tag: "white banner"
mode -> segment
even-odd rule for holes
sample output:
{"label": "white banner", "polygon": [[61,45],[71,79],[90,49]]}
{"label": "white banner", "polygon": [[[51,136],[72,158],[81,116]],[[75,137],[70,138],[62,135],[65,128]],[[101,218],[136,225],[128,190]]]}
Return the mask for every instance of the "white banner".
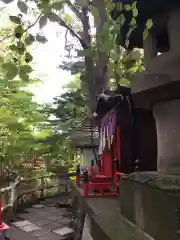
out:
{"label": "white banner", "polygon": [[93,240],[93,239],[90,233],[90,220],[88,215],[86,214],[84,225],[83,230],[82,240]]}

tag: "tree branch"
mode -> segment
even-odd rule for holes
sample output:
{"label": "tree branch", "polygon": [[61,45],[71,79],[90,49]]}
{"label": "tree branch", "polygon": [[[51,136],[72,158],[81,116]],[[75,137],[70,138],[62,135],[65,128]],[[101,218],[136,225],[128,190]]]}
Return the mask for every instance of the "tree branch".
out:
{"label": "tree branch", "polygon": [[42,12],[41,15],[40,13],[36,20],[25,29],[24,32],[28,31],[29,29],[36,25],[43,14]]}
{"label": "tree branch", "polygon": [[[44,13],[41,13],[34,22],[27,27],[23,32],[24,34],[26,32],[31,28],[36,25],[40,18],[43,14]],[[14,34],[12,34],[7,36],[6,36],[1,39],[0,38],[0,43],[14,36]]]}
{"label": "tree branch", "polygon": [[79,20],[83,23],[84,19],[83,15],[82,15],[76,7],[72,4],[70,0],[67,0],[66,3],[72,12],[76,15]]}
{"label": "tree branch", "polygon": [[68,37],[68,29],[66,29],[65,38],[65,48],[68,53],[69,53],[69,56],[68,56],[70,59],[70,54],[71,50],[67,48],[67,44],[68,40],[67,35]]}
{"label": "tree branch", "polygon": [[6,36],[1,39],[0,38],[0,43],[14,36],[14,34],[12,34],[7,36]]}
{"label": "tree branch", "polygon": [[65,23],[65,21],[56,14],[54,13],[49,13],[50,21],[52,18],[52,21],[59,23],[59,24],[68,30],[71,34],[73,36],[78,39],[80,43],[83,48],[87,48],[87,45],[84,39],[83,39],[73,30],[72,26]]}

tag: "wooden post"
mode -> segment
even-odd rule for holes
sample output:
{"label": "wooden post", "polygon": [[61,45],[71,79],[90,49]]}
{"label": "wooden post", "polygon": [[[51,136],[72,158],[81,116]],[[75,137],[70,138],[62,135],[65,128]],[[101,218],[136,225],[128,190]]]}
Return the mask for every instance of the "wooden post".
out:
{"label": "wooden post", "polygon": [[4,194],[4,204],[5,206],[9,204],[9,193],[8,189],[5,189]]}
{"label": "wooden post", "polygon": [[68,173],[65,173],[65,194],[67,197],[68,193]]}
{"label": "wooden post", "polygon": [[61,193],[61,184],[62,180],[61,176],[56,176],[58,179],[59,184],[58,191],[58,195],[62,194]]}
{"label": "wooden post", "polygon": [[4,191],[1,192],[0,201],[0,208],[4,206]]}
{"label": "wooden post", "polygon": [[41,188],[40,199],[44,199],[44,186],[45,184],[43,176],[41,179]]}

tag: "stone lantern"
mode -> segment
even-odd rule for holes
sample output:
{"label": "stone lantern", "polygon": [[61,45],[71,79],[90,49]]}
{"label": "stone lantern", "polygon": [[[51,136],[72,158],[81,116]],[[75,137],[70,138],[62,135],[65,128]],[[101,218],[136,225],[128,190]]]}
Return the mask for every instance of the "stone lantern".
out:
{"label": "stone lantern", "polygon": [[[149,3],[144,0],[138,0],[137,3],[138,12],[139,12],[137,19],[137,28],[132,33],[129,40],[129,47],[131,48],[135,47],[144,48],[144,57],[145,71],[139,74],[133,79],[132,90],[131,92],[135,106],[142,108],[147,108],[152,109],[156,122],[158,146],[157,171],[161,173],[176,174],[180,174],[180,126],[179,122],[180,118],[180,110],[179,106],[180,102],[180,50],[179,46],[180,38],[180,32],[179,28],[180,18],[180,2],[167,0],[163,1],[154,1]],[[128,31],[129,26],[129,22],[131,18],[129,13],[125,13],[125,17],[127,20],[121,30],[121,37],[120,44],[125,45],[125,37]],[[143,40],[143,32],[147,19],[153,19],[153,26],[145,40]],[[126,4],[133,2],[130,0],[121,0],[123,1],[118,1]]]}
{"label": "stone lantern", "polygon": [[[144,0],[137,0],[138,17],[136,18],[137,26],[129,38],[129,48],[144,48],[144,61],[145,71],[135,76],[132,82],[132,87],[131,91],[134,104],[137,108],[151,109],[155,118],[157,134],[157,146],[158,150],[157,157],[157,172],[137,172],[123,178],[120,182],[120,190],[121,194],[120,198],[121,210],[122,215],[138,227],[156,240],[166,239],[167,240],[174,240],[179,239],[180,235],[179,227],[180,197],[179,193],[180,191],[180,44],[180,1],[176,0],[154,0],[150,1]],[[120,31],[119,44],[125,46],[126,36],[129,30],[129,24],[132,18],[131,12],[123,12],[126,20]],[[153,26],[145,40],[143,38],[143,34],[144,28],[148,19],[152,19]],[[117,3],[129,4],[134,1],[129,0],[118,0]],[[120,14],[119,9],[116,13],[116,18]]]}
{"label": "stone lantern", "polygon": [[143,42],[144,54],[145,72],[136,77],[133,81],[132,90],[132,94],[135,105],[144,108],[151,108],[155,117],[157,132],[158,149],[157,166],[157,172],[171,174],[180,174],[180,112],[180,50],[179,46],[180,38],[180,32],[178,24],[180,23],[180,7],[178,8],[172,6],[163,12],[154,17],[153,16],[154,28],[149,33],[147,37]]}
{"label": "stone lantern", "polygon": [[97,150],[99,142],[99,134],[98,129],[95,125],[95,124],[90,123],[90,121],[86,120],[84,124],[80,127],[75,130],[71,133],[71,138],[73,145],[77,148],[81,150],[81,158],[80,163],[81,167],[86,167],[90,166],[91,162],[91,160],[96,160],[97,156]]}

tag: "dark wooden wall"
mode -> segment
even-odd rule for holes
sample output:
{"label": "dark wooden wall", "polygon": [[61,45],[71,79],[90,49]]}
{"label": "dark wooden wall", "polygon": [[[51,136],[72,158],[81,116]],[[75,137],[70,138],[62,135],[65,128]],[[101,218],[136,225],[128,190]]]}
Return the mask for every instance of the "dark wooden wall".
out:
{"label": "dark wooden wall", "polygon": [[138,162],[137,166],[140,171],[156,171],[157,167],[157,138],[155,120],[151,110],[148,110],[133,108],[129,105],[128,101],[122,101],[118,106],[116,110],[117,116],[117,121],[120,128],[120,153],[121,157],[120,170],[126,173],[134,171],[136,166],[135,162],[138,158]]}
{"label": "dark wooden wall", "polygon": [[157,139],[155,121],[151,110],[142,109],[138,109],[134,107],[131,99],[131,94],[123,94],[124,98],[121,98],[121,96],[117,96],[111,97],[107,100],[102,99],[102,100],[98,102],[97,110],[99,123],[101,122],[101,118],[110,110],[113,108],[116,112],[117,120],[117,124],[120,128],[120,171],[125,173],[129,173],[135,171],[135,162],[138,158],[139,162],[138,166],[140,171],[155,171],[157,168]]}
{"label": "dark wooden wall", "polygon": [[139,170],[144,171],[156,171],[157,167],[157,138],[155,120],[154,118],[151,110],[138,109],[134,109],[134,115],[133,136],[133,149],[134,155],[136,159],[139,159]]}

